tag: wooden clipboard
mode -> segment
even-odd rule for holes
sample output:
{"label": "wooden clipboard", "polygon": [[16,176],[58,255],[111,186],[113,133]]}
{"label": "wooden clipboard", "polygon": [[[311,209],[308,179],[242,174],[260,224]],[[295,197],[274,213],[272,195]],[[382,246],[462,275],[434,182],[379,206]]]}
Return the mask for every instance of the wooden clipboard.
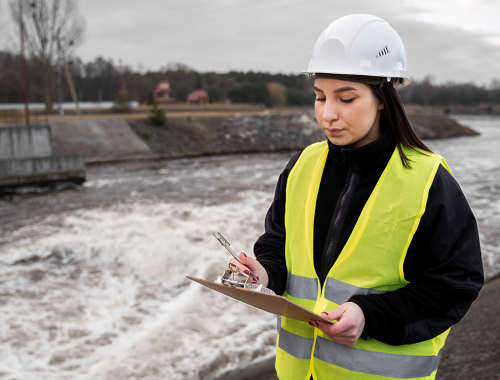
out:
{"label": "wooden clipboard", "polygon": [[292,318],[307,322],[314,320],[332,324],[333,322],[320,316],[284,297],[261,292],[253,290],[230,286],[189,276],[185,276],[189,279],[225,295],[267,312],[274,314]]}

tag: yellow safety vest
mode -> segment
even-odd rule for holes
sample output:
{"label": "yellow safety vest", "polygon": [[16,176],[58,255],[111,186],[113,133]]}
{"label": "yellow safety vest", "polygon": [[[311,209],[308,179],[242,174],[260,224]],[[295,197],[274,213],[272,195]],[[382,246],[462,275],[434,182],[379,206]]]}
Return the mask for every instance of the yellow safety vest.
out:
{"label": "yellow safety vest", "polygon": [[[285,296],[302,306],[317,313],[332,310],[346,302],[354,295],[380,294],[401,288],[410,283],[404,278],[403,265],[407,250],[425,209],[429,190],[440,163],[450,170],[442,157],[429,153],[422,155],[404,147],[404,151],[411,161],[412,169],[404,168],[396,149],[369,198],[344,248],[328,274],[322,289],[314,268],[313,249],[314,218],[317,196],[328,151],[327,141],[314,144],[305,149],[290,173],[287,181],[285,215],[286,241],[286,258],[288,277]],[[360,340],[352,347],[336,343],[306,322],[279,316],[276,365],[278,377],[283,380],[295,379],[308,380],[312,377],[319,380],[334,379],[361,379],[365,380],[400,379],[434,379],[440,359],[440,354],[449,330],[432,339],[414,344],[394,346],[375,340]]]}

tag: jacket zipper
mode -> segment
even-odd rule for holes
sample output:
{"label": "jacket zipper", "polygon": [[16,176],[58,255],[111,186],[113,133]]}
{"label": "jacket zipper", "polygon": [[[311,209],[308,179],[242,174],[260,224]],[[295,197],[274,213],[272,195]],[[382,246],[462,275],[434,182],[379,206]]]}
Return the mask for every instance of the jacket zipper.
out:
{"label": "jacket zipper", "polygon": [[[345,218],[346,213],[355,188],[356,188],[359,178],[359,176],[356,172],[356,167],[355,163],[352,159],[349,163],[349,169],[345,184],[339,197],[332,219],[326,242],[327,243],[323,254],[321,272],[321,278],[323,282],[323,286],[330,269],[334,264],[338,256],[334,256],[336,252]],[[347,156],[348,150],[341,148],[342,162],[345,163],[348,161]]]}

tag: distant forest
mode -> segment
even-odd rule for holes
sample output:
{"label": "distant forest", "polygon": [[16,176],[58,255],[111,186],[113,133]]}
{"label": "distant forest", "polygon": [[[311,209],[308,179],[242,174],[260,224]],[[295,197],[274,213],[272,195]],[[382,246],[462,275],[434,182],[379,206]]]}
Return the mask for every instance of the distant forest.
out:
{"label": "distant forest", "polygon": [[[212,102],[229,101],[239,103],[263,104],[269,106],[280,106],[313,105],[314,95],[312,91],[312,79],[303,74],[273,74],[257,72],[241,72],[231,71],[226,73],[206,72],[197,72],[182,64],[171,64],[159,71],[138,72],[129,66],[123,66],[122,70],[125,81],[129,100],[136,100],[142,103],[151,103],[152,93],[159,81],[168,80],[178,101],[185,101],[191,91],[199,89],[206,90]],[[420,81],[414,81],[410,86],[399,89],[405,103],[442,106],[458,105],[500,104],[500,80],[496,79],[487,87],[458,83],[434,84],[430,77]],[[79,101],[99,101],[99,93],[102,101],[114,101],[120,89],[119,66],[113,60],[100,57],[93,61],[85,63],[78,58],[72,60],[70,68]],[[19,55],[0,50],[0,103],[23,103],[22,82]],[[27,60],[27,73],[30,102],[44,102],[44,94],[41,85],[41,74],[35,61]],[[64,101],[72,101],[64,75],[62,74]],[[53,90],[53,99],[57,99],[56,84],[57,67],[54,67]]]}

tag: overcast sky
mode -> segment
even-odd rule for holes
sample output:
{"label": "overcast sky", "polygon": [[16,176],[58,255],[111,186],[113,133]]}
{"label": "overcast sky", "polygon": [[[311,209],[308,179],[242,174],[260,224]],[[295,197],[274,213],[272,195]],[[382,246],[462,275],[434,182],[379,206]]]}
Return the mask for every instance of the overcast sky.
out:
{"label": "overcast sky", "polygon": [[[85,61],[92,60],[98,56],[120,60],[133,67],[156,70],[173,62],[181,62],[197,70],[224,72],[232,70],[296,73],[306,69],[317,37],[332,21],[347,14],[358,13],[372,14],[387,20],[401,36],[407,52],[407,68],[412,79],[421,79],[427,75],[433,75],[437,82],[455,81],[488,84],[494,78],[500,78],[500,0],[422,0],[418,2],[403,0],[237,0],[149,0],[140,2],[136,0],[80,0],[79,7],[87,22],[86,40],[75,52]],[[0,0],[0,20],[4,26],[0,31],[5,36],[7,17],[7,0]]]}

